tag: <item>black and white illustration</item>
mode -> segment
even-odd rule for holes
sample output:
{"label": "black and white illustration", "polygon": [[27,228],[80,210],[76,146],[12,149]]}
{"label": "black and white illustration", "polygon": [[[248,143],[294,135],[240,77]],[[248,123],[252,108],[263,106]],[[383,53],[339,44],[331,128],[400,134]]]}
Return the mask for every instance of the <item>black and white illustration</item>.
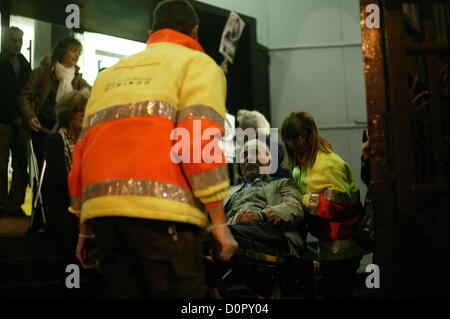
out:
{"label": "black and white illustration", "polygon": [[230,12],[230,14],[226,24],[223,32],[221,41],[219,51],[222,55],[232,63],[234,62],[234,59],[237,45],[240,38],[243,30],[245,26],[245,23],[238,14],[234,12]]}

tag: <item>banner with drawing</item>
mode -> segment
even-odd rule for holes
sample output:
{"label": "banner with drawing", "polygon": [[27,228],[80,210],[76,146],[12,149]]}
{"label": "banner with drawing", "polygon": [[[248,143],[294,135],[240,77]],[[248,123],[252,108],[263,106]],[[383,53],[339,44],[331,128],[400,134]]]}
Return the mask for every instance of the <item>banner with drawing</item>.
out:
{"label": "banner with drawing", "polygon": [[230,63],[234,63],[235,54],[237,45],[242,33],[245,26],[245,23],[238,14],[234,12],[230,12],[230,14],[222,34],[219,51]]}

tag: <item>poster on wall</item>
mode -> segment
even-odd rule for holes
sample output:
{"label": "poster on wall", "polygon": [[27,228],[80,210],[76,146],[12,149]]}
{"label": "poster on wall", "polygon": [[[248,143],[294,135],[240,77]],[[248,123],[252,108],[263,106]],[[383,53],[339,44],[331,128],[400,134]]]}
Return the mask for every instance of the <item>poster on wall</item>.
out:
{"label": "poster on wall", "polygon": [[238,14],[234,12],[230,12],[228,19],[222,34],[219,51],[230,63],[234,63],[235,54],[237,45],[242,33],[245,26],[245,23]]}

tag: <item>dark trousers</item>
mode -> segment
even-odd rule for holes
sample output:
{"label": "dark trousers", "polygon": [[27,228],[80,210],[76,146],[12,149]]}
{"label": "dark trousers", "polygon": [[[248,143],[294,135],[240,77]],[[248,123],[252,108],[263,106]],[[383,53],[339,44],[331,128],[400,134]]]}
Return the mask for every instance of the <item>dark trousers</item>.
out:
{"label": "dark trousers", "polygon": [[323,295],[327,299],[348,299],[353,298],[353,293],[355,288],[357,276],[357,271],[360,265],[361,257],[351,259],[346,259],[334,261],[320,261],[320,272],[323,277],[324,287]]}
{"label": "dark trousers", "polygon": [[[13,211],[19,210],[24,202],[26,188],[29,178],[27,170],[28,162],[28,134],[25,129],[0,123],[0,210]],[[12,154],[12,165],[13,171],[10,191],[8,192],[8,164],[10,149]]]}
{"label": "dark trousers", "polygon": [[60,205],[55,205],[55,200],[53,196],[53,202],[49,202],[49,205],[47,213],[47,224],[50,234],[54,237],[57,248],[62,257],[64,264],[77,263],[76,252],[79,230],[79,218],[68,212],[67,207]]}
{"label": "dark trousers", "polygon": [[192,225],[134,218],[111,217],[93,219],[87,222],[93,229],[101,256],[101,265],[106,278],[110,298],[204,298],[206,286],[205,287],[204,265],[198,228]]}

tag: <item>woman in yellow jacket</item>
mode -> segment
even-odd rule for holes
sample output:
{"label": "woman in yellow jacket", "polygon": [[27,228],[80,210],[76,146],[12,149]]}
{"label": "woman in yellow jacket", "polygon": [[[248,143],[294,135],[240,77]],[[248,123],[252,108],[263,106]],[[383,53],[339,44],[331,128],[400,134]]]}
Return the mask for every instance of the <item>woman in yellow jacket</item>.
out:
{"label": "woman in yellow jacket", "polygon": [[309,217],[308,222],[309,232],[319,239],[319,252],[320,270],[324,278],[325,288],[324,293],[325,297],[351,297],[353,293],[352,287],[362,254],[361,249],[352,238],[352,234],[363,208],[359,198],[359,189],[354,180],[353,174],[348,164],[337,154],[333,150],[329,142],[319,135],[317,124],[311,115],[303,111],[298,111],[290,114],[284,121],[281,128],[281,135],[286,151],[284,165],[293,171],[293,177],[302,195],[302,204]]}

